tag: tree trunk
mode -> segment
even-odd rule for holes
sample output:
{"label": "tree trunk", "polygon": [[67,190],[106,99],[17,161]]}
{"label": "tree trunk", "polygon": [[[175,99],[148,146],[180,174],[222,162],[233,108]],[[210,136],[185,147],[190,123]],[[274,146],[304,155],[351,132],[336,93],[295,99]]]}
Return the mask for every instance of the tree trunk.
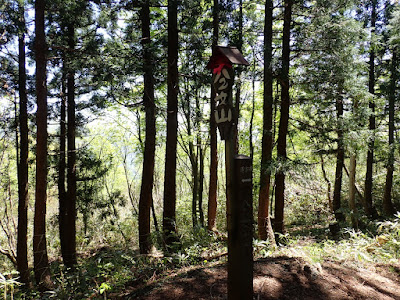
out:
{"label": "tree trunk", "polygon": [[[213,231],[216,229],[217,202],[217,178],[218,180],[217,171],[218,164],[217,149],[217,127],[214,115],[215,107],[215,103],[214,99],[216,95],[213,85],[211,85],[211,95],[210,108],[211,112],[210,121],[210,171],[209,188],[208,209],[207,226],[208,230]],[[213,9],[213,36],[212,47],[216,46],[218,42],[219,17],[218,0],[214,0]]]}
{"label": "tree trunk", "polygon": [[265,15],[264,38],[264,95],[263,118],[262,156],[261,161],[260,183],[258,217],[258,236],[260,240],[265,240],[268,238],[274,244],[274,235],[272,229],[269,213],[270,197],[270,190],[271,172],[270,165],[272,157],[273,137],[273,84],[272,61],[272,38],[273,34],[272,30],[273,20],[273,0],[267,0],[265,4]]}
{"label": "tree trunk", "polygon": [[45,0],[37,0],[35,3],[35,37],[36,83],[37,109],[37,135],[36,158],[36,176],[35,199],[34,228],[33,243],[35,279],[41,290],[47,290],[53,287],[50,276],[50,272],[48,260],[46,238],[46,211],[47,189],[47,96],[46,73],[46,58],[47,48],[45,38],[45,24],[44,20],[45,4]]}
{"label": "tree trunk", "polygon": [[[195,153],[194,146],[192,140],[190,140],[189,143],[189,152],[192,169],[192,224],[194,229],[198,224],[197,223],[197,213],[198,191],[198,154]],[[191,133],[190,122],[188,123],[189,129],[188,133],[190,137]]]}
{"label": "tree trunk", "polygon": [[341,122],[343,117],[343,100],[339,95],[336,101],[337,123],[337,156],[334,187],[333,203],[332,201],[334,215],[338,221],[343,220],[343,214],[340,210],[341,206],[341,193],[342,181],[344,162],[344,153],[343,134],[343,130]]}
{"label": "tree trunk", "polygon": [[255,52],[253,48],[253,69],[252,88],[252,102],[250,119],[249,130],[249,155],[253,163],[254,153],[253,134],[254,123],[255,107],[255,98],[256,90],[255,86],[256,78],[256,61]]}
{"label": "tree trunk", "polygon": [[[376,127],[375,122],[375,103],[373,98],[369,103],[370,112],[371,114],[369,118],[369,129],[371,133],[371,137],[368,146],[367,161],[365,181],[365,193],[364,198],[366,214],[371,217],[372,217],[376,214],[373,205],[372,193],[373,181],[373,172],[374,150],[374,141],[375,143],[374,131]],[[375,93],[375,52],[373,43],[371,42],[369,57],[369,91],[374,97]],[[371,23],[372,33],[376,32],[375,31],[376,19],[376,12],[377,0],[372,0],[372,4]]]}
{"label": "tree trunk", "polygon": [[66,167],[66,62],[64,56],[63,60],[64,66],[63,65],[62,86],[61,96],[60,115],[60,144],[59,153],[58,176],[58,184],[59,206],[59,230],[61,251],[63,252],[66,246],[65,235],[65,221],[66,213],[67,197],[65,183],[66,175],[65,177]]}
{"label": "tree trunk", "polygon": [[198,153],[199,159],[199,177],[198,194],[199,214],[199,222],[201,227],[204,227],[204,221],[203,202],[203,196],[204,176],[204,152],[201,144],[202,142],[200,137],[199,136],[198,143],[198,149],[199,155]]}
{"label": "tree trunk", "polygon": [[65,209],[65,214],[63,218],[64,236],[64,249],[62,249],[62,253],[64,264],[68,267],[72,267],[77,264],[76,249],[76,144],[75,140],[76,132],[76,119],[75,112],[76,108],[75,97],[75,71],[73,65],[73,53],[75,46],[75,30],[74,25],[69,25],[67,30],[68,40],[68,46],[70,51],[70,55],[67,55],[67,124],[67,193]]}
{"label": "tree trunk", "polygon": [[199,219],[198,220],[200,226],[203,227],[204,225],[204,214],[202,204],[203,206],[203,196],[204,174],[204,155],[202,145],[201,130],[202,110],[200,106],[200,101],[199,92],[200,91],[196,90],[196,116],[195,118],[196,122],[195,127],[197,131],[196,144],[196,154],[197,164],[196,162],[197,170],[197,187],[194,192],[197,194],[198,204]]}
{"label": "tree trunk", "polygon": [[287,158],[286,148],[287,142],[290,100],[289,89],[289,77],[290,55],[290,44],[291,20],[293,0],[285,0],[284,3],[285,10],[284,11],[284,17],[282,49],[282,60],[281,83],[281,112],[277,145],[277,156],[278,160],[282,165],[278,170],[275,177],[276,184],[275,197],[275,231],[281,233],[284,231],[284,203],[285,181],[285,165]]}
{"label": "tree trunk", "polygon": [[333,211],[333,206],[331,196],[331,183],[327,176],[326,172],[325,167],[324,159],[322,154],[320,154],[321,162],[321,168],[324,179],[326,181],[327,185],[327,195],[328,205],[330,210]]}
{"label": "tree trunk", "polygon": [[[350,155],[350,170],[348,175],[349,177],[349,207],[351,211],[351,218],[352,226],[354,229],[358,229],[358,223],[357,210],[355,198],[357,188],[356,185],[356,167],[357,151],[355,148],[352,153]],[[358,107],[358,101],[354,99],[353,106],[353,114],[354,118],[357,118],[356,111]],[[346,170],[345,166],[344,164],[344,169]]]}
{"label": "tree trunk", "polygon": [[168,7],[168,74],[167,79],[168,83],[167,98],[167,130],[166,153],[165,165],[164,190],[163,230],[165,242],[167,249],[170,249],[174,242],[178,242],[178,238],[176,234],[176,226],[175,222],[176,214],[176,160],[178,119],[177,121],[178,99],[178,38],[177,15],[177,0],[168,0]]}
{"label": "tree trunk", "polygon": [[[198,128],[199,122],[197,109],[198,97],[196,97],[196,115],[194,123],[192,120],[193,116],[192,111],[192,107],[190,104],[190,94],[187,92],[185,95],[185,100],[181,102],[182,111],[185,119],[187,134],[190,137],[187,143],[188,147],[184,149],[188,156],[190,162],[191,168],[191,176],[188,180],[191,187],[192,201],[192,210],[191,214],[192,220],[192,224],[193,228],[196,228],[198,224],[197,211],[197,206],[199,197],[198,193],[199,185],[199,175],[198,158],[199,154],[198,150],[198,146],[194,144],[192,137],[193,133],[193,129],[195,130]],[[185,82],[186,88],[188,91],[189,87],[188,82]],[[197,144],[199,137],[199,131],[197,134]]]}
{"label": "tree trunk", "polygon": [[349,207],[351,211],[351,215],[352,227],[358,230],[358,226],[357,209],[355,200],[356,188],[355,182],[356,178],[356,154],[352,153],[350,157],[350,162],[349,183]]}
{"label": "tree trunk", "polygon": [[[236,74],[237,74],[235,82],[236,89],[235,98],[234,108],[235,114],[234,112],[233,133],[233,139],[235,147],[235,154],[237,154],[239,150],[239,139],[238,124],[240,116],[240,110],[241,88],[241,80],[242,66],[236,66]],[[243,38],[243,5],[242,0],[240,0],[239,3],[238,38],[237,43],[237,47],[240,52],[242,52]]]}
{"label": "tree trunk", "polygon": [[153,200],[152,194],[153,190],[155,157],[156,129],[155,107],[154,96],[153,59],[151,53],[150,18],[150,12],[149,1],[145,1],[141,10],[142,28],[142,42],[144,50],[143,54],[144,88],[143,100],[146,116],[146,135],[143,166],[142,177],[142,182],[139,203],[139,239],[140,253],[144,254],[148,254],[151,250],[152,243],[150,237],[150,211]]}
{"label": "tree trunk", "polygon": [[394,122],[395,112],[395,103],[397,72],[396,73],[397,61],[397,48],[393,48],[393,53],[391,65],[391,76],[389,92],[389,130],[388,134],[389,150],[386,179],[385,185],[385,189],[383,201],[383,212],[387,215],[392,215],[395,213],[395,209],[393,205],[391,195],[393,183],[394,161],[394,149],[395,151],[394,138],[395,126]]}
{"label": "tree trunk", "polygon": [[18,83],[19,87],[19,119],[20,141],[20,149],[18,165],[18,195],[19,199],[18,206],[18,225],[17,248],[17,268],[20,275],[20,282],[26,285],[30,283],[29,275],[27,249],[28,212],[28,204],[29,200],[28,193],[28,156],[29,150],[28,127],[27,101],[26,82],[26,73],[25,34],[26,28],[24,14],[25,10],[23,2],[19,2],[19,37],[18,41],[19,49],[19,79]]}

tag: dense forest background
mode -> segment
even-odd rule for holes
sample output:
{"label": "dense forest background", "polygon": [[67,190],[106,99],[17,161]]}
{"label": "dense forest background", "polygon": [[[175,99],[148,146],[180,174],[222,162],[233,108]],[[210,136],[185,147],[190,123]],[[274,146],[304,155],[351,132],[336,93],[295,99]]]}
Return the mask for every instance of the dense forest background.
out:
{"label": "dense forest background", "polygon": [[[124,1],[48,1],[0,0],[0,216],[0,274],[3,281],[1,288],[20,283],[30,286],[35,281],[40,290],[54,290],[62,266],[75,271],[89,252],[109,246],[137,250],[142,254],[179,253],[181,261],[195,253],[223,248],[226,233],[225,146],[218,133],[214,119],[215,91],[211,83],[212,71],[206,68],[215,45],[237,46],[250,66],[233,66],[235,73],[232,99],[235,113],[233,123],[236,152],[251,157],[253,164],[253,197],[256,250],[284,245],[293,229],[306,227],[320,234],[338,236],[343,228],[353,228],[357,232],[371,232],[372,223],[397,220],[395,214],[400,206],[398,129],[400,10],[396,1],[371,0],[261,1],[246,0],[182,1]],[[12,270],[20,272],[16,282]],[[53,261],[60,261],[56,270]],[[392,246],[398,250],[397,240]]]}

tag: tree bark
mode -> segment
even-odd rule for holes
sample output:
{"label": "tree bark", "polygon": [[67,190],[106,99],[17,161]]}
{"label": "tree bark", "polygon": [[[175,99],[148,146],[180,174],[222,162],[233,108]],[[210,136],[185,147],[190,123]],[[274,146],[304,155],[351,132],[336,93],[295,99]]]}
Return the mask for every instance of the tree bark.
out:
{"label": "tree bark", "polygon": [[59,230],[61,251],[64,251],[65,247],[65,221],[67,198],[65,182],[66,176],[65,177],[66,167],[66,94],[66,61],[64,55],[63,60],[63,68],[62,83],[60,113],[60,145],[59,152],[58,175],[58,184],[59,206]]}
{"label": "tree bark", "polygon": [[[237,154],[239,150],[239,137],[238,126],[240,115],[240,110],[241,88],[241,80],[242,66],[236,66],[236,77],[235,84],[236,88],[235,97],[234,109],[235,113],[234,112],[233,133],[233,139],[235,147],[235,154]],[[239,0],[239,5],[238,28],[238,34],[237,47],[240,52],[242,52],[243,38],[243,1]]]}
{"label": "tree bark", "polygon": [[202,110],[200,106],[200,101],[199,92],[196,88],[196,118],[195,116],[196,123],[195,127],[197,131],[196,144],[197,170],[198,168],[197,175],[197,179],[198,183],[195,192],[198,196],[197,195],[198,201],[198,207],[199,217],[198,221],[200,226],[204,228],[204,223],[203,200],[203,196],[204,174],[204,155],[202,143],[201,130]]}
{"label": "tree bark", "polygon": [[[188,180],[191,187],[192,203],[192,210],[191,214],[192,220],[192,224],[193,228],[196,228],[198,224],[197,212],[198,212],[197,206],[199,197],[198,191],[199,189],[199,155],[198,149],[199,137],[199,131],[196,135],[197,145],[195,145],[192,138],[193,134],[193,131],[196,131],[199,125],[198,110],[198,97],[196,96],[196,105],[195,112],[196,116],[194,122],[192,122],[193,116],[193,109],[190,103],[190,93],[186,91],[184,101],[181,102],[181,106],[186,125],[187,134],[189,137],[185,151],[187,154],[190,162],[191,170],[191,176]],[[185,84],[187,91],[190,85],[188,81],[186,81]],[[198,91],[195,91],[196,95]]]}
{"label": "tree bark", "polygon": [[[371,133],[371,137],[368,144],[367,161],[365,180],[365,186],[364,188],[365,192],[364,196],[365,208],[367,216],[373,217],[376,214],[373,205],[372,189],[373,187],[373,170],[374,152],[374,148],[375,136],[374,131],[376,127],[375,114],[375,103],[373,98],[369,103],[370,112],[371,114],[369,118],[369,129]],[[369,57],[369,91],[374,97],[375,93],[375,52],[374,47],[372,41],[371,42]],[[371,23],[372,33],[375,33],[376,17],[376,12],[377,0],[371,0],[372,7],[371,18]]]}
{"label": "tree bark", "polygon": [[327,186],[327,195],[328,205],[330,210],[333,211],[333,206],[331,196],[331,183],[327,176],[326,172],[325,167],[324,159],[322,154],[320,154],[321,162],[321,169],[325,182],[326,180]]}
{"label": "tree bark", "polygon": [[177,120],[178,100],[178,41],[177,12],[177,0],[168,0],[168,59],[167,57],[168,68],[167,83],[168,81],[167,100],[167,130],[166,153],[165,165],[164,190],[163,230],[165,243],[168,250],[172,248],[174,242],[178,242],[178,238],[176,232],[176,226],[175,222],[176,218],[176,162],[177,138],[178,118]]}
{"label": "tree bark", "polygon": [[[217,182],[218,178],[217,173],[218,162],[217,149],[217,127],[214,115],[215,108],[215,104],[214,100],[216,93],[212,84],[211,87],[211,94],[210,109],[211,113],[210,120],[210,171],[209,188],[208,209],[207,226],[208,230],[212,231],[216,230],[217,201]],[[215,47],[218,43],[219,27],[219,17],[218,0],[214,0],[213,5],[213,37],[212,46]]]}
{"label": "tree bark", "polygon": [[255,106],[255,99],[256,89],[255,85],[256,79],[256,61],[255,52],[253,48],[253,68],[252,89],[252,102],[250,119],[249,130],[249,155],[253,163],[254,154],[253,133],[254,124]]}
{"label": "tree bark", "polygon": [[198,141],[199,171],[199,176],[198,180],[199,180],[198,190],[198,194],[199,214],[199,223],[201,227],[204,227],[204,222],[203,201],[203,196],[204,176],[204,152],[201,144],[202,142],[200,136],[198,140]]}
{"label": "tree bark", "polygon": [[385,189],[383,200],[383,210],[384,214],[388,215],[392,215],[395,213],[395,209],[393,205],[391,196],[393,184],[394,160],[394,149],[395,151],[394,140],[395,125],[394,121],[395,115],[396,86],[397,74],[396,70],[397,64],[397,48],[394,48],[393,50],[391,66],[391,74],[389,92],[389,130],[388,135],[389,151],[386,176]]}
{"label": "tree bark", "polygon": [[150,6],[149,1],[145,1],[141,10],[142,28],[143,61],[144,81],[144,90],[143,101],[145,109],[146,119],[146,137],[145,142],[141,189],[139,203],[139,239],[140,253],[144,254],[148,254],[151,250],[152,245],[150,237],[150,211],[153,200],[152,194],[153,190],[155,157],[156,129],[154,93],[153,60],[151,52],[150,19]]}
{"label": "tree bark", "polygon": [[36,117],[37,129],[36,164],[35,210],[34,217],[34,230],[33,243],[35,279],[41,290],[46,290],[51,289],[53,285],[51,281],[50,274],[47,251],[46,236],[46,211],[47,189],[47,95],[46,72],[46,59],[47,47],[45,39],[45,24],[44,20],[45,4],[45,0],[37,0],[35,3],[35,37],[36,83],[37,109],[37,113]]}
{"label": "tree bark", "polygon": [[277,156],[278,160],[282,165],[278,170],[275,177],[276,184],[275,195],[275,231],[282,234],[284,230],[284,203],[285,181],[285,165],[287,158],[287,154],[286,150],[290,104],[289,85],[290,48],[291,21],[293,0],[284,0],[284,17],[282,49],[282,60],[281,83],[281,112],[277,145]]}
{"label": "tree bark", "polygon": [[[190,140],[189,143],[189,156],[191,162],[192,172],[192,224],[194,229],[198,224],[197,214],[198,192],[198,182],[199,184],[198,175],[199,175],[198,170],[198,153],[195,153],[194,145],[192,140]],[[190,119],[191,118],[190,113],[190,107],[188,107],[187,117],[188,131],[188,135],[190,136],[192,135],[192,131]],[[189,105],[189,101],[188,99],[188,103]]]}
{"label": "tree bark", "polygon": [[358,226],[357,209],[355,200],[356,188],[355,182],[356,178],[356,154],[352,153],[350,157],[350,162],[349,183],[349,207],[351,211],[351,215],[352,227],[358,230]]}
{"label": "tree bark", "polygon": [[72,267],[77,264],[76,249],[76,169],[76,143],[75,139],[76,133],[75,83],[75,72],[73,64],[73,54],[75,46],[75,29],[74,25],[70,24],[67,29],[68,45],[71,54],[67,56],[67,116],[68,120],[67,125],[67,196],[65,208],[65,214],[63,218],[64,224],[64,248],[62,252],[64,264],[68,267]]}
{"label": "tree bark", "polygon": [[28,204],[29,200],[28,191],[28,155],[29,151],[27,103],[26,80],[26,70],[25,35],[26,27],[24,15],[25,11],[23,2],[19,2],[19,25],[18,23],[19,37],[18,41],[19,49],[19,79],[18,83],[19,89],[19,119],[20,141],[20,148],[18,166],[18,194],[19,198],[18,207],[18,225],[17,248],[17,268],[20,275],[20,282],[28,286],[30,282],[29,276],[27,248],[28,214]]}
{"label": "tree bark", "polygon": [[334,187],[333,203],[332,201],[334,215],[338,221],[343,220],[343,214],[340,210],[341,206],[341,193],[343,172],[344,162],[344,153],[343,134],[343,130],[342,126],[341,121],[343,117],[343,100],[339,95],[336,101],[337,125],[337,156]]}
{"label": "tree bark", "polygon": [[267,238],[274,244],[274,235],[272,229],[269,213],[270,197],[270,190],[271,172],[270,165],[272,157],[273,139],[273,84],[272,61],[272,40],[273,34],[272,30],[273,22],[273,0],[266,0],[265,7],[264,43],[264,95],[263,118],[262,156],[261,159],[260,185],[259,196],[258,219],[258,236],[260,240],[266,240]]}
{"label": "tree bark", "polygon": [[[348,175],[349,177],[349,207],[351,211],[351,218],[352,226],[354,229],[358,229],[358,223],[357,210],[355,198],[357,188],[356,185],[356,173],[357,155],[357,151],[355,148],[352,153],[350,155],[350,171]],[[357,119],[356,110],[358,107],[358,101],[354,99],[353,108],[353,116]],[[344,164],[344,169],[346,170],[345,166]]]}

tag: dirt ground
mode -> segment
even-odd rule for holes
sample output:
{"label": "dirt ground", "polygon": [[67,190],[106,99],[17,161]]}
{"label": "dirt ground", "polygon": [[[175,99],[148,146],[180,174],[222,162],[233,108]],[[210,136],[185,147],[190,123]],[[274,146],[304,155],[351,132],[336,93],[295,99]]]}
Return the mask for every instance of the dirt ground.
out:
{"label": "dirt ground", "polygon": [[[310,265],[300,258],[295,258],[283,257],[273,257],[259,260],[254,263],[254,295],[253,299],[261,299],[320,300],[335,299],[339,300],[348,299],[368,299],[379,300],[400,299],[400,265],[372,265],[368,269],[351,267],[343,263],[328,261],[321,264]],[[178,300],[201,299],[227,299],[227,273],[225,263],[211,267],[200,267],[190,269],[161,278],[156,279],[146,285],[137,286],[133,283],[126,287],[125,293],[117,295],[108,295],[113,299],[165,300],[170,299]]]}

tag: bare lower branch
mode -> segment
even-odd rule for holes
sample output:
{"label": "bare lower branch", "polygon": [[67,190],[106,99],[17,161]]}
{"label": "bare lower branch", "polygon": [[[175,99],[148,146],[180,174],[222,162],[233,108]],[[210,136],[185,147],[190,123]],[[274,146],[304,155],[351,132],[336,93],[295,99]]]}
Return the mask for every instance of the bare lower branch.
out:
{"label": "bare lower branch", "polygon": [[16,268],[17,264],[16,257],[14,253],[13,252],[13,251],[0,248],[0,254],[2,254],[6,256],[6,257],[10,259],[10,260]]}

